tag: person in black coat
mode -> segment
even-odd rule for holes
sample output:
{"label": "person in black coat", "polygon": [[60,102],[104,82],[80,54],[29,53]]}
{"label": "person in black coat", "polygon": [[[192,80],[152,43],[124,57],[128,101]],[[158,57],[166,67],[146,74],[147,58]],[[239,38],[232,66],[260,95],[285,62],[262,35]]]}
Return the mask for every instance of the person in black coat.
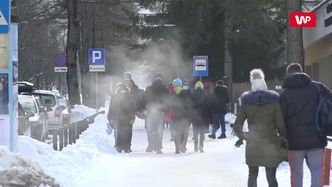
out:
{"label": "person in black coat", "polygon": [[165,122],[165,114],[167,110],[166,104],[166,100],[168,93],[166,86],[162,83],[163,78],[162,78],[161,74],[157,74],[155,77],[153,82],[151,86],[147,87],[144,95],[146,104],[146,125],[148,140],[148,146],[146,150],[148,152],[152,152],[153,150],[157,152],[157,154],[162,154],[162,146],[163,130]]}
{"label": "person in black coat", "polygon": [[121,153],[124,150],[125,153],[130,153],[131,151],[132,129],[135,118],[135,103],[133,98],[130,93],[130,89],[126,86],[124,84],[120,83],[117,87],[115,91],[115,95],[111,99],[108,115],[108,119],[111,124],[114,128],[115,132],[115,146],[117,151]]}
{"label": "person in black coat", "polygon": [[180,154],[180,150],[183,153],[187,152],[186,151],[187,134],[187,130],[189,126],[189,121],[190,115],[188,103],[188,96],[186,92],[183,88],[182,80],[179,78],[173,79],[173,83],[175,87],[175,94],[171,96],[170,102],[169,100],[173,113],[173,126],[174,132],[173,130],[174,135],[175,151],[176,154]]}
{"label": "person in black coat", "polygon": [[205,139],[204,134],[205,128],[205,124],[207,120],[209,111],[208,108],[207,98],[205,97],[204,90],[204,86],[202,82],[201,81],[197,81],[195,85],[194,90],[192,94],[192,108],[193,106],[192,114],[191,118],[193,126],[194,144],[194,150],[196,153],[199,149],[203,154],[204,141]]}
{"label": "person in black coat", "polygon": [[221,127],[221,133],[218,139],[221,139],[226,138],[226,134],[225,121],[224,117],[227,111],[226,106],[229,101],[229,96],[227,91],[227,87],[224,84],[222,80],[220,80],[216,82],[216,86],[213,91],[213,100],[211,104],[212,118],[212,125],[213,123],[212,133],[207,137],[214,139],[216,138],[216,134],[217,130]]}
{"label": "person in black coat", "polygon": [[291,169],[291,182],[297,187],[301,187],[303,178],[303,160],[305,159],[311,173],[311,187],[317,187],[321,186],[322,169],[323,169],[322,161],[325,147],[327,143],[326,137],[320,136],[315,125],[315,117],[318,100],[318,94],[314,84],[319,84],[324,92],[331,95],[331,93],[323,84],[312,81],[308,75],[302,72],[302,68],[300,64],[294,63],[287,66],[287,75],[283,83],[283,90],[280,94],[280,102],[287,130],[287,135],[289,154],[289,161]]}

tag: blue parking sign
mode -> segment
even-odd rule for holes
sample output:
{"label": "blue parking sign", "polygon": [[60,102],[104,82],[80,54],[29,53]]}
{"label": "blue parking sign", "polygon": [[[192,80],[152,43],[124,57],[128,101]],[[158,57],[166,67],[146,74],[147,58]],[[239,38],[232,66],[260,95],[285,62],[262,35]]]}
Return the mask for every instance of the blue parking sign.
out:
{"label": "blue parking sign", "polygon": [[10,0],[0,0],[0,33],[7,33],[9,32],[10,16]]}
{"label": "blue parking sign", "polygon": [[89,65],[105,65],[105,49],[103,48],[93,48],[89,49]]}

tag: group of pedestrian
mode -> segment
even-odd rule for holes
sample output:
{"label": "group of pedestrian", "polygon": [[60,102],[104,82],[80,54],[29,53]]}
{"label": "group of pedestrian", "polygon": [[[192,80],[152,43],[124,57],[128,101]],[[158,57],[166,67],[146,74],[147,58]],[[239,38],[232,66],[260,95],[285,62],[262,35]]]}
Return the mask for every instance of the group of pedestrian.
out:
{"label": "group of pedestrian", "polygon": [[[240,146],[246,141],[245,156],[249,170],[248,187],[257,187],[257,178],[260,165],[265,167],[267,180],[270,187],[278,187],[276,176],[277,168],[282,161],[288,160],[291,170],[291,187],[302,187],[303,175],[303,161],[305,160],[311,173],[311,187],[321,187],[322,180],[324,148],[327,144],[327,138],[318,133],[315,125],[316,111],[319,100],[319,94],[315,87],[319,86],[325,95],[332,98],[332,92],[322,83],[311,80],[310,76],[302,72],[301,65],[294,63],[289,65],[286,70],[287,74],[283,83],[283,89],[280,94],[272,90],[268,90],[264,73],[261,69],[253,69],[250,73],[251,90],[243,93],[240,99],[240,108],[233,127],[235,135],[240,139],[235,143],[236,148]],[[155,152],[162,155],[162,143],[165,124],[170,125],[171,140],[175,142],[175,154],[185,153],[189,132],[191,124],[193,128],[194,152],[203,152],[205,133],[212,122],[212,133],[207,137],[215,139],[217,130],[221,129],[220,139],[226,138],[226,132],[225,123],[226,105],[229,101],[227,89],[221,80],[216,82],[215,87],[211,90],[211,85],[198,80],[191,82],[176,77],[169,85],[165,85],[163,76],[159,73],[154,76],[151,86],[146,87],[145,91],[139,89],[132,79],[130,73],[125,72],[123,83],[119,83],[111,100],[108,118],[115,131],[115,147],[118,152],[131,152],[132,128],[136,113],[142,113],[145,119],[148,141],[146,152]],[[248,130],[244,132],[243,127],[246,120],[248,124]]]}
{"label": "group of pedestrian", "polygon": [[[276,91],[268,90],[264,77],[264,72],[260,69],[255,69],[250,72],[251,90],[242,94],[240,98],[241,106],[234,125],[234,132],[239,139],[234,146],[239,147],[246,140],[246,153],[245,151],[246,163],[249,168],[248,187],[257,187],[258,167],[262,166],[265,167],[267,180],[270,187],[277,187],[276,171],[278,166],[285,158],[283,149],[288,149],[288,160],[291,170],[291,187],[303,187],[303,161],[305,160],[310,171],[311,175],[311,187],[322,187],[323,158],[324,149],[327,144],[326,137],[320,135],[317,131],[315,124],[316,111],[319,98],[319,94],[316,89],[317,84],[326,96],[332,98],[332,94],[326,86],[319,82],[313,81],[307,74],[302,72],[301,64],[293,63],[286,68],[287,75],[284,80],[283,85],[283,89],[279,95]],[[243,123],[247,120],[249,132],[243,131]]]}
{"label": "group of pedestrian", "polygon": [[155,152],[162,155],[162,148],[163,132],[166,124],[170,126],[171,140],[174,141],[176,154],[185,153],[187,150],[187,143],[191,124],[193,127],[194,151],[204,152],[204,146],[205,134],[208,130],[210,122],[213,124],[212,133],[209,137],[215,139],[218,128],[221,127],[221,133],[218,139],[226,138],[225,120],[226,108],[229,98],[226,87],[221,80],[217,81],[214,88],[209,84],[205,84],[199,80],[191,82],[187,80],[179,78],[175,78],[169,85],[165,84],[164,79],[161,73],[157,73],[152,80],[152,84],[144,90],[139,89],[133,80],[130,72],[123,73],[123,81],[118,84],[114,94],[111,99],[108,115],[109,122],[114,129],[115,143],[115,149],[119,152],[131,153],[131,148],[132,128],[135,116],[139,116],[145,119],[145,126],[147,134],[148,145],[145,152]]}

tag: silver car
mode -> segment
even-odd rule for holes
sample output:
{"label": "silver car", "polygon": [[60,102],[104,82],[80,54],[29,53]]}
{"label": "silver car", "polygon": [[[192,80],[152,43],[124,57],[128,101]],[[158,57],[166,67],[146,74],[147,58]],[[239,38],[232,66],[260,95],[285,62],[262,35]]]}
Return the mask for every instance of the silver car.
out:
{"label": "silver car", "polygon": [[44,141],[47,137],[48,133],[47,120],[47,110],[41,105],[40,104],[34,96],[28,95],[18,95],[18,101],[29,118],[29,123],[31,131],[31,137],[40,141]]}

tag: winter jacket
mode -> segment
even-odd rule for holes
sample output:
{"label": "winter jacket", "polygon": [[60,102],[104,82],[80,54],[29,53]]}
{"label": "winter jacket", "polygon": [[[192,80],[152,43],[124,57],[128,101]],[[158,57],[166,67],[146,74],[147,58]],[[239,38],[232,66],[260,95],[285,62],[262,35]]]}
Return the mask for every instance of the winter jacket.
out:
{"label": "winter jacket", "polygon": [[193,123],[193,125],[202,126],[204,126],[209,117],[209,110],[208,106],[207,97],[205,97],[204,90],[200,89],[197,89],[193,91],[191,98],[192,102],[191,117],[190,117]]}
{"label": "winter jacket", "polygon": [[124,124],[125,125],[133,125],[133,123],[135,119],[135,103],[133,97],[128,93],[126,94],[116,94],[113,96],[111,98],[108,115],[108,121],[112,121],[112,125]]}
{"label": "winter jacket", "polygon": [[160,111],[165,113],[168,111],[167,102],[166,100],[168,95],[168,91],[165,85],[160,81],[154,81],[152,85],[146,88],[146,90],[144,94],[144,99],[146,103],[147,111],[151,111],[150,112],[153,110]]}
{"label": "winter jacket", "polygon": [[288,134],[287,138],[288,140],[288,145],[290,150],[304,150],[318,148],[324,148],[327,144],[326,138],[319,136],[316,129],[315,124],[315,115],[316,109],[318,102],[318,95],[312,82],[310,77],[304,73],[298,73],[289,75],[284,79],[283,86],[284,90],[280,93],[280,101]]}
{"label": "winter jacket", "polygon": [[[245,92],[241,97],[241,105],[239,113],[234,124],[234,133],[241,139],[246,139],[246,162],[248,166],[254,166],[277,167],[283,159],[282,151],[280,146],[281,138],[286,136],[286,128],[283,119],[281,108],[279,102],[279,94],[273,91],[253,91]],[[249,133],[243,133],[243,124],[247,118]]]}
{"label": "winter jacket", "polygon": [[170,99],[170,107],[172,108],[173,114],[173,119],[174,121],[183,120],[189,121],[190,115],[189,117],[190,112],[189,110],[191,106],[190,97],[189,92],[185,91],[186,90],[181,90],[176,94],[172,94],[171,98]]}
{"label": "winter jacket", "polygon": [[218,86],[214,88],[213,93],[213,100],[211,108],[213,113],[221,113],[225,114],[227,110],[226,107],[226,105],[229,101],[229,97],[226,86]]}

